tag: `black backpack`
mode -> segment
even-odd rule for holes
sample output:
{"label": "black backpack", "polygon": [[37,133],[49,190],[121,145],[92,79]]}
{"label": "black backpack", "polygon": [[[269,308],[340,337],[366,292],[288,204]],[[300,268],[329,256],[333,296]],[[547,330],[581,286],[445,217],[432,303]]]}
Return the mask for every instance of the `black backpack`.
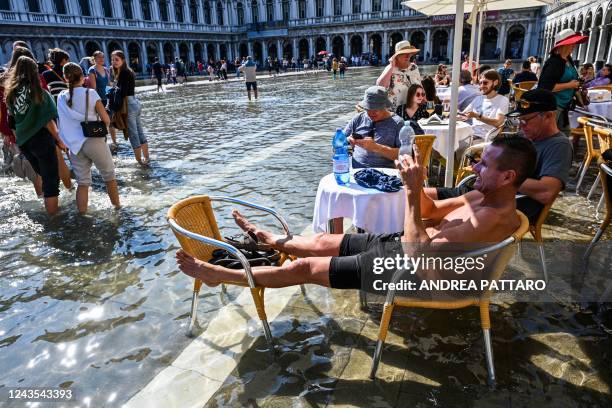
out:
{"label": "black backpack", "polygon": [[123,105],[123,96],[121,95],[121,91],[119,87],[113,86],[107,93],[107,104],[106,109],[110,111],[111,113],[120,111]]}

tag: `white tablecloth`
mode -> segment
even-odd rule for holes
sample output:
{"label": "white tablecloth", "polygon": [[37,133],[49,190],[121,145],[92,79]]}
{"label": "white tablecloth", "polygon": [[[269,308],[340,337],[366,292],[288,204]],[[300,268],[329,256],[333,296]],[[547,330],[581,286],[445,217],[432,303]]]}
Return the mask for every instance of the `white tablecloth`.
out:
{"label": "white tablecloth", "polygon": [[[440,155],[446,159],[447,148],[449,141],[449,125],[420,125],[426,134],[432,134],[437,136],[434,142],[433,147]],[[470,138],[473,133],[472,127],[468,123],[458,120],[456,128],[455,142],[453,151],[459,147],[459,142]]]}
{"label": "white tablecloth", "polygon": [[[313,228],[315,232],[325,232],[327,228],[327,222],[332,219],[341,217],[351,219],[353,225],[371,233],[393,233],[403,230],[405,203],[405,195],[403,189],[394,193],[387,193],[372,189],[365,188],[358,185],[353,178],[353,174],[361,169],[353,169],[351,173],[350,186],[339,186],[336,182],[333,174],[329,174],[321,179],[318,187],[313,217]],[[398,171],[394,169],[377,169],[389,174],[397,175]]]}
{"label": "white tablecloth", "polygon": [[[588,106],[586,110],[595,114],[605,117],[612,122],[612,101],[608,102],[591,102]],[[570,122],[570,126],[573,128],[578,127],[577,118],[583,115],[576,112],[570,111],[569,114]]]}

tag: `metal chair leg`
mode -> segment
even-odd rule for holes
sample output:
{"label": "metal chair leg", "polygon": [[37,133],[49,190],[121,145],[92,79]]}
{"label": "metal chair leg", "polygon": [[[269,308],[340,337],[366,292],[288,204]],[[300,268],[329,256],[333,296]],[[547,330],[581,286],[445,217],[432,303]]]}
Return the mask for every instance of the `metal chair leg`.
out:
{"label": "metal chair leg", "polygon": [[581,184],[589,168],[590,160],[588,160],[588,164],[585,162],[582,168],[579,179],[578,180],[576,186],[576,194],[578,195]]}
{"label": "metal chair leg", "polygon": [[543,242],[539,242],[537,243],[541,262],[542,270],[545,282],[548,283],[548,276],[546,262],[544,247]]}
{"label": "metal chair leg", "polygon": [[495,371],[494,366],[492,345],[491,342],[490,329],[483,329],[483,333],[485,349],[487,368],[488,378],[488,382],[489,386],[494,387],[496,378],[495,377]]}
{"label": "metal chair leg", "polygon": [[264,334],[267,342],[268,343],[269,351],[272,357],[274,357],[274,353],[275,349],[274,347],[274,343],[269,325],[267,319],[261,319],[262,325],[264,330]]}
{"label": "metal chair leg", "polygon": [[604,231],[600,228],[598,228],[594,237],[587,248],[583,257],[583,261],[586,263],[584,264],[588,263],[588,259],[595,246],[603,234]]}
{"label": "metal chair leg", "polygon": [[384,344],[384,340],[379,339],[377,343],[373,358],[371,370],[369,377],[371,379],[375,379],[375,378],[379,363],[382,353],[382,349]]}
{"label": "metal chair leg", "polygon": [[190,315],[190,319],[186,335],[190,337],[194,336],[193,335],[193,328],[197,319],[197,315],[198,297],[199,291],[195,290],[194,290],[192,295],[192,299]]}
{"label": "metal chair leg", "polygon": [[587,196],[587,199],[590,200],[592,196],[595,192],[599,182],[600,182],[600,174],[598,173],[596,178]]}
{"label": "metal chair leg", "polygon": [[600,199],[596,209],[596,213],[598,213],[602,210],[601,209],[603,206],[605,195],[604,197],[603,193]]}

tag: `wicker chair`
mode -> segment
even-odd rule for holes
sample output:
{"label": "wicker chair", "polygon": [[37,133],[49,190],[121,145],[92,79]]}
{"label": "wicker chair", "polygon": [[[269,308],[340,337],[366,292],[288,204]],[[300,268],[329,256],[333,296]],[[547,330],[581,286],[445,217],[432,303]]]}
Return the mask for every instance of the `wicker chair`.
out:
{"label": "wicker chair", "polygon": [[[479,297],[448,301],[427,301],[395,297],[395,291],[388,291],[379,328],[378,340],[374,354],[370,375],[371,380],[375,378],[393,311],[395,307],[413,307],[435,309],[458,309],[473,306],[479,307],[480,311],[481,325],[484,338],[488,377],[489,384],[493,385],[495,381],[495,375],[490,332],[491,326],[489,314],[489,308],[491,292],[487,291]],[[496,254],[491,266],[491,280],[496,280],[500,278],[504,271],[514,252],[514,244],[520,241],[529,228],[529,223],[527,217],[519,211],[516,211],[521,221],[519,228],[508,238],[501,242],[480,250],[461,255],[465,257],[476,257],[488,254],[488,260],[492,258],[492,254]]]}
{"label": "wicker chair", "polygon": [[599,159],[599,174],[602,181],[603,196],[606,206],[606,214],[603,221],[597,230],[595,235],[586,250],[583,259],[586,264],[594,247],[600,239],[612,220],[612,185],[609,184],[609,178],[612,178],[612,168],[606,164],[602,158]]}
{"label": "wicker chair", "polygon": [[[612,129],[599,127],[594,127],[593,132],[598,136],[599,144],[599,151],[602,153],[611,148],[612,146]],[[586,198],[590,200],[596,189],[599,182],[601,178],[601,172],[599,172]],[[603,195],[601,200],[597,207],[597,211],[599,211],[601,206],[603,203]]]}
{"label": "wicker chair", "polygon": [[[168,211],[167,218],[171,228],[184,251],[198,259],[205,261],[211,260],[213,249],[221,248],[229,252],[241,263],[245,273],[247,283],[239,282],[225,282],[223,283],[249,287],[255,304],[258,315],[262,323],[266,339],[272,353],[274,349],[272,337],[266,315],[264,301],[264,288],[256,286],[250,266],[244,255],[233,246],[222,240],[218,227],[211,202],[224,202],[255,209],[272,215],[280,222],[286,234],[290,236],[290,230],[285,220],[276,212],[272,209],[248,202],[228,197],[200,195],[181,200],[173,205]],[[195,278],[191,304],[190,321],[187,334],[191,335],[197,316],[198,295],[203,282]],[[294,259],[285,254],[281,253],[279,265],[290,259]]]}
{"label": "wicker chair", "polygon": [[579,176],[576,186],[576,194],[579,194],[579,190],[583,180],[593,159],[597,161],[601,154],[600,150],[594,147],[593,136],[593,125],[589,122],[589,118],[585,117],[579,117],[577,122],[583,126],[583,128],[587,149],[586,154],[578,172]]}
{"label": "wicker chair", "polygon": [[514,85],[523,90],[530,90],[535,86],[536,86],[538,82],[536,81],[524,81],[517,84],[514,84]]}

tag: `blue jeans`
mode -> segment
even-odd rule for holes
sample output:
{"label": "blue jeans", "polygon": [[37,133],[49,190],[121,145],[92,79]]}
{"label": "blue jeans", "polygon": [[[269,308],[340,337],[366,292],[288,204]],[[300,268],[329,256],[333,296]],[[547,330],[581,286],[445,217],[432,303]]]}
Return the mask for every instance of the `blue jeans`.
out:
{"label": "blue jeans", "polygon": [[141,117],[142,107],[140,102],[133,96],[128,96],[128,113],[127,117],[128,121],[128,135],[131,146],[135,149],[140,147],[142,144],[146,144],[147,140],[144,134],[141,122]]}

